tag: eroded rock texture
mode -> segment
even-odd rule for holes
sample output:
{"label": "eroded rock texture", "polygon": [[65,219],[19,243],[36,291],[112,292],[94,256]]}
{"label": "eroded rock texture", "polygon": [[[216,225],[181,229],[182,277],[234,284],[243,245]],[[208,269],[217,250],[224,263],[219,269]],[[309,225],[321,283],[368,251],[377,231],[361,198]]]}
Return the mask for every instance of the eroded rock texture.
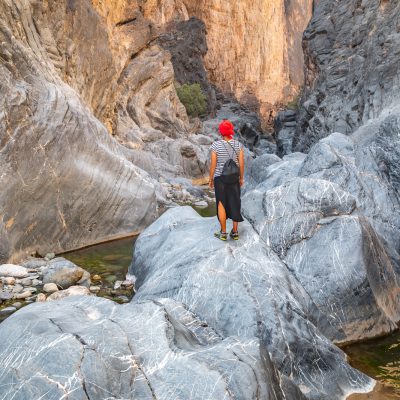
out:
{"label": "eroded rock texture", "polygon": [[272,123],[272,113],[278,104],[285,103],[297,96],[304,82],[303,67],[303,52],[301,46],[302,34],[311,17],[313,0],[267,1],[236,1],[228,2],[219,0],[205,1],[184,0],[189,14],[194,15],[205,22],[207,29],[207,37],[208,51],[205,57],[205,64],[208,71],[210,80],[226,93],[233,93],[239,101],[260,111],[266,126]]}
{"label": "eroded rock texture", "polygon": [[195,177],[204,175],[209,142],[203,147],[191,138],[186,112],[177,97],[174,86],[174,73],[169,54],[154,43],[158,30],[146,15],[156,10],[149,4],[144,8],[136,2],[97,2],[83,1],[31,2],[19,0],[2,2],[0,6],[0,184],[2,188],[0,199],[0,262],[20,259],[32,252],[59,252],[139,231],[149,224],[156,214],[156,199],[164,196],[163,188],[155,181],[161,176],[167,177],[184,176]]}
{"label": "eroded rock texture", "polygon": [[169,299],[160,299],[156,301],[134,302],[127,305],[117,305],[108,300],[91,297],[74,297],[59,301],[33,305],[24,309],[1,324],[0,333],[1,397],[5,399],[23,400],[36,398],[49,399],[104,399],[116,398],[148,400],[187,399],[197,400],[248,399],[279,400],[283,398],[301,400],[305,399],[299,390],[288,380],[277,372],[263,344],[257,339],[223,335],[193,314],[184,305]]}
{"label": "eroded rock texture", "polygon": [[307,88],[300,111],[299,124],[295,139],[295,148],[302,151],[307,150],[320,139],[335,131],[345,134],[350,134],[370,119],[377,118],[383,110],[398,101],[399,83],[399,70],[398,66],[400,6],[399,2],[374,0],[333,2],[329,0],[322,0],[316,3],[314,15],[304,35],[304,42],[306,66],[306,80]]}

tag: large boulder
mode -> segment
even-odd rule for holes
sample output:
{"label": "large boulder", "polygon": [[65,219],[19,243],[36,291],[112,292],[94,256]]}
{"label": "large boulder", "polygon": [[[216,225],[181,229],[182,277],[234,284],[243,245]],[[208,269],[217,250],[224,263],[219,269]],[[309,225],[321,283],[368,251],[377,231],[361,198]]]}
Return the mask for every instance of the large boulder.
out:
{"label": "large boulder", "polygon": [[289,378],[308,398],[323,399],[338,399],[350,392],[365,389],[370,383],[369,379],[346,364],[345,355],[326,338],[345,338],[345,332],[334,327],[326,313],[320,311],[310,296],[296,277],[279,258],[263,241],[249,223],[245,222],[241,225],[241,239],[237,242],[221,242],[213,237],[213,231],[217,229],[216,219],[202,218],[193,210],[185,207],[170,210],[143,232],[136,242],[133,261],[129,272],[137,277],[136,285],[138,290],[134,301],[141,302],[166,297],[182,303],[222,337],[233,336],[248,340],[261,340],[271,354],[271,359],[281,373]]}
{"label": "large boulder", "polygon": [[71,400],[120,398],[145,400],[190,399],[194,400],[253,399],[279,400],[283,398],[301,400],[305,398],[297,388],[277,372],[264,346],[257,340],[231,336],[222,336],[204,321],[186,309],[184,305],[169,299],[159,299],[155,301],[133,302],[126,305],[118,305],[108,300],[92,297],[71,297],[60,301],[33,304],[19,311],[0,325],[0,354],[7,356],[0,358],[0,381],[2,398],[20,400],[39,398],[46,399],[61,399],[67,394]]}
{"label": "large boulder", "polygon": [[243,214],[251,223],[267,246],[271,247],[299,281],[319,309],[344,337],[333,336],[329,338],[338,342],[359,340],[377,336],[394,330],[400,318],[400,267],[398,250],[400,243],[398,228],[400,219],[397,179],[396,148],[390,152],[389,143],[397,144],[394,132],[398,126],[398,120],[394,115],[360,129],[353,138],[335,132],[314,145],[299,164],[298,158],[272,164],[265,180],[246,193],[243,199]]}

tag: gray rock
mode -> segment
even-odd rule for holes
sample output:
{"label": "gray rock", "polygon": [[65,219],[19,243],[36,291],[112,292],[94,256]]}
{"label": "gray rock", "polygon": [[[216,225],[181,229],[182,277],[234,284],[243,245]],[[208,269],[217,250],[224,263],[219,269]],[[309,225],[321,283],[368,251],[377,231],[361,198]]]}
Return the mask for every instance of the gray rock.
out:
{"label": "gray rock", "polygon": [[297,150],[307,151],[320,139],[335,131],[350,135],[369,120],[377,117],[395,102],[398,102],[399,84],[398,75],[399,71],[397,54],[400,47],[400,34],[396,28],[399,13],[398,2],[377,2],[373,0],[354,1],[350,0],[335,2],[328,0],[321,0],[315,3],[313,16],[303,36],[303,47],[305,51],[306,73],[306,84],[299,112],[298,123],[294,145]]}
{"label": "gray rock", "polygon": [[13,298],[14,294],[14,293],[7,290],[0,290],[0,300],[9,300]]}
{"label": "gray rock", "polygon": [[84,277],[85,271],[90,280],[90,275],[88,272],[69,261],[61,257],[59,257],[52,260],[47,264],[46,268],[43,272],[43,283],[54,283],[63,289],[67,289],[67,288],[76,284],[83,279],[82,283],[88,279]]}
{"label": "gray rock", "polygon": [[3,264],[1,265],[0,266],[0,276],[5,277],[23,278],[27,276],[28,276],[28,270],[24,267],[19,265],[9,264]]}
{"label": "gray rock", "polygon": [[[18,344],[18,352],[11,352],[7,358],[0,358],[0,384],[4,385],[3,396],[7,397],[13,395],[15,400],[39,397],[45,393],[53,398],[61,398],[65,393],[65,387],[78,399],[88,397],[99,399],[115,398],[159,399],[164,400],[170,397],[197,400],[221,400],[228,392],[232,397],[244,400],[258,398],[269,400],[291,399],[305,400],[304,396],[289,380],[283,379],[272,364],[268,353],[259,340],[242,338],[235,336],[222,336],[178,302],[166,299],[121,305],[96,297],[75,297],[56,302],[36,303],[22,309],[0,325],[0,353]],[[39,366],[40,370],[34,380],[31,375]],[[104,345],[105,337],[114,338]],[[47,362],[41,361],[45,350]],[[92,368],[100,363],[105,368]],[[72,376],[77,376],[76,380],[68,380]],[[21,357],[28,361],[21,364]]]}
{"label": "gray rock", "polygon": [[21,284],[24,286],[30,286],[32,285],[32,281],[30,277],[29,278],[25,278],[21,280]]}
{"label": "gray rock", "polygon": [[13,313],[18,309],[15,307],[9,306],[11,307],[6,307],[2,309],[0,309],[0,316],[5,316],[9,315]]}
{"label": "gray rock", "polygon": [[[368,387],[370,380],[346,364],[344,354],[326,338],[345,339],[345,333],[332,325],[327,314],[322,313],[296,277],[263,241],[249,223],[241,223],[241,240],[225,243],[213,238],[213,232],[217,227],[217,220],[199,217],[195,211],[186,207],[169,210],[141,234],[136,243],[133,261],[129,272],[137,276],[135,302],[156,301],[160,298],[168,298],[184,303],[187,308],[198,316],[222,337],[233,336],[248,340],[261,340],[271,355],[272,363],[310,398],[327,399],[341,398],[342,394]],[[351,210],[354,200],[347,194],[342,206],[345,211]],[[310,200],[312,207],[318,206]],[[178,238],[186,237],[184,242]],[[329,393],[329,397],[322,394]]]}

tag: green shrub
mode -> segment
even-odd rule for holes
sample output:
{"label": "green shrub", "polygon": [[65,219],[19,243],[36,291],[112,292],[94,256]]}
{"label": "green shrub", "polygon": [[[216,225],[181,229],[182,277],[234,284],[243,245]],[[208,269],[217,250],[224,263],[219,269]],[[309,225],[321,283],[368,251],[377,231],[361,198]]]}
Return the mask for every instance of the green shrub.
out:
{"label": "green shrub", "polygon": [[181,102],[185,107],[188,115],[192,117],[197,117],[203,115],[205,115],[207,106],[206,97],[198,83],[193,84],[184,84],[176,88],[178,96]]}

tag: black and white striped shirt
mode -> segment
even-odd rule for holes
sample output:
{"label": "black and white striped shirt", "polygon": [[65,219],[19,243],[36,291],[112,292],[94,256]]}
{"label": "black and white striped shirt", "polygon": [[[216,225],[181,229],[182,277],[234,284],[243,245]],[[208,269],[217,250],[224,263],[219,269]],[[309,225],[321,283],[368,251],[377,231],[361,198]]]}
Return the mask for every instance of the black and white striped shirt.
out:
{"label": "black and white striped shirt", "polygon": [[226,161],[232,158],[239,166],[239,159],[238,161],[239,152],[243,149],[243,145],[238,141],[233,139],[228,142],[222,139],[223,140],[218,140],[214,142],[211,146],[210,151],[214,151],[217,155],[217,164],[216,169],[214,174],[214,178],[220,176],[222,172],[224,164],[226,163]]}

